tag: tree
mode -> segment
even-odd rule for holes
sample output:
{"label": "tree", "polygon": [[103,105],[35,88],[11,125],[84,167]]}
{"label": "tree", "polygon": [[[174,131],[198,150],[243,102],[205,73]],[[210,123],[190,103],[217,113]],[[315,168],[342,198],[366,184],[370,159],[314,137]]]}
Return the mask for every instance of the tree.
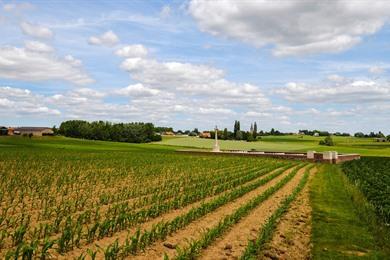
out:
{"label": "tree", "polygon": [[253,138],[256,139],[257,137],[257,124],[258,123],[254,122],[253,131]]}
{"label": "tree", "polygon": [[235,137],[237,126],[237,122],[235,119],[233,130],[233,134]]}
{"label": "tree", "polygon": [[361,138],[365,137],[364,133],[360,132],[358,132],[353,135],[356,137]]}
{"label": "tree", "polygon": [[332,138],[329,134],[329,136],[326,136],[324,140],[322,140],[318,143],[321,145],[334,146],[334,143]]}
{"label": "tree", "polygon": [[226,140],[228,139],[228,132],[227,128],[224,128],[223,135],[223,139]]}
{"label": "tree", "polygon": [[55,124],[52,129],[54,135],[58,135],[58,131],[59,131],[56,126]]}
{"label": "tree", "polygon": [[240,130],[240,121],[237,121],[236,126],[235,139],[238,140],[242,140],[243,135],[241,131]]}
{"label": "tree", "polygon": [[253,137],[253,133],[249,132],[248,132],[246,137],[246,141],[249,142],[251,142],[255,140]]}
{"label": "tree", "polygon": [[273,127],[270,132],[270,135],[274,135],[275,133],[275,129]]}
{"label": "tree", "polygon": [[243,139],[243,135],[242,131],[238,130],[235,137],[236,140],[242,140]]}
{"label": "tree", "polygon": [[100,121],[90,122],[78,120],[71,120],[69,121],[62,122],[59,129],[59,133],[65,136],[79,138],[97,140],[115,141],[124,142],[141,143],[161,140],[161,136],[156,134],[154,126],[152,123],[123,123],[113,124],[109,122]]}

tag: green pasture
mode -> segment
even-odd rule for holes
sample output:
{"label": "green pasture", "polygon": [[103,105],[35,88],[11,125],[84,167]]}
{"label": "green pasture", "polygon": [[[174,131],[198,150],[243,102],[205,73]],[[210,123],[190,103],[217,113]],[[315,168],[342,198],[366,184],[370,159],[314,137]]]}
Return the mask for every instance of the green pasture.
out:
{"label": "green pasture", "polygon": [[[327,151],[332,150],[341,153],[358,153],[364,156],[390,156],[390,142],[382,143],[377,142],[372,138],[339,137],[333,137],[334,141],[336,145],[331,147],[319,145],[320,140],[324,139],[324,137],[303,136],[293,135],[289,135],[287,136],[266,136],[255,142],[238,141],[230,140],[219,140],[219,142],[221,149],[244,150],[249,150],[253,149],[265,151],[305,151],[309,150],[322,151]],[[194,148],[211,149],[214,144],[214,140],[195,137],[190,137],[185,136],[181,137],[163,137],[162,141],[157,143],[162,145],[172,146]]]}

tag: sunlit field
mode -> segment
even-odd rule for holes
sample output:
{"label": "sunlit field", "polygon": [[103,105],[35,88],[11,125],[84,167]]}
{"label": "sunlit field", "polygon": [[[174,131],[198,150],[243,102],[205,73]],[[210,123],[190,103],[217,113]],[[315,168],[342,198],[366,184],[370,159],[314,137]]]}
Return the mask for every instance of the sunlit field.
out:
{"label": "sunlit field", "polygon": [[[301,136],[293,135],[289,135],[287,136],[263,136],[259,141],[253,142],[239,141],[223,140],[219,140],[221,149],[227,149],[248,150],[253,149],[267,151],[303,151],[305,152],[309,150],[322,151],[337,151],[341,153],[358,153],[364,156],[390,156],[390,143],[386,142],[386,143],[377,142],[372,138],[339,137],[335,136],[333,139],[336,145],[331,147],[327,146],[323,146],[318,144],[324,137]],[[195,137],[163,137],[161,144],[175,146],[179,146],[199,148],[211,149],[214,143],[214,140]]]}

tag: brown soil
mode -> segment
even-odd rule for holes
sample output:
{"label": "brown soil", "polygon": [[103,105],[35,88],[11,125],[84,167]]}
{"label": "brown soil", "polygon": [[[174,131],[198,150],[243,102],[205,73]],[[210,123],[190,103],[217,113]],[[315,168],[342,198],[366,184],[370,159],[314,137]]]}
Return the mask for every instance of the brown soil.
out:
{"label": "brown soil", "polygon": [[[267,244],[265,249],[261,255],[261,259],[310,259],[311,245],[311,214],[312,210],[310,205],[309,194],[309,185],[306,185],[302,191],[292,203],[285,215],[280,219],[274,235],[271,241]],[[313,169],[309,178],[309,182],[312,177],[316,170],[317,169]]]}
{"label": "brown soil", "polygon": [[[102,248],[104,248],[115,242],[117,238],[120,244],[124,243],[125,239],[127,238],[128,234],[134,234],[139,227],[142,230],[146,230],[150,229],[154,225],[162,221],[169,221],[181,215],[185,214],[191,210],[192,208],[197,207],[202,203],[208,202],[230,191],[229,190],[214,196],[212,196],[197,202],[191,204],[183,208],[171,211],[147,222],[141,224],[136,227],[131,228],[127,230],[115,233],[113,237],[107,237],[94,242],[91,244],[84,245],[69,252],[63,255],[53,252],[56,258],[61,259],[71,259],[79,256],[80,254],[85,252],[89,248],[93,250],[97,250],[95,245],[98,245]],[[278,168],[266,174],[244,184],[242,185],[247,185],[260,179],[264,178],[280,169]]]}
{"label": "brown soil", "polygon": [[[227,204],[208,214],[202,218],[188,225],[188,226],[169,237],[164,241],[157,242],[156,244],[139,255],[131,258],[140,259],[162,259],[165,253],[171,258],[175,256],[176,251],[174,248],[186,246],[188,242],[199,238],[205,230],[214,226],[223,218],[236,210],[241,206],[253,198],[259,195],[269,188],[273,186],[277,183],[293,170],[294,167],[284,172],[284,173],[270,181],[264,185]],[[173,249],[169,248],[173,246]],[[169,243],[169,247],[167,247]]]}
{"label": "brown soil", "polygon": [[277,209],[284,198],[291,194],[294,189],[302,178],[306,168],[301,168],[294,178],[272,196],[261,204],[251,212],[248,216],[244,218],[231,229],[223,236],[202,252],[201,259],[238,259],[243,253],[248,244],[248,240],[254,240],[257,238],[259,231],[262,226],[272,214]]}

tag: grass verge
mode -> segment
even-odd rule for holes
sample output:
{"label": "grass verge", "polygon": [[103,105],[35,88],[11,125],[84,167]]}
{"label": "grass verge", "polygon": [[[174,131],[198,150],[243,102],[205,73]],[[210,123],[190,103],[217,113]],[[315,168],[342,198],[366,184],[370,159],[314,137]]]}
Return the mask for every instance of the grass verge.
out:
{"label": "grass verge", "polygon": [[362,196],[355,186],[349,183],[338,165],[323,165],[313,179],[310,189],[310,197],[313,210],[312,227],[312,239],[313,247],[312,251],[313,259],[354,259],[358,258],[375,259],[388,259],[389,255],[385,251],[383,247],[379,245],[375,232],[372,229],[372,224],[362,217],[362,211],[373,216],[369,208],[361,204],[362,200],[356,200]]}

